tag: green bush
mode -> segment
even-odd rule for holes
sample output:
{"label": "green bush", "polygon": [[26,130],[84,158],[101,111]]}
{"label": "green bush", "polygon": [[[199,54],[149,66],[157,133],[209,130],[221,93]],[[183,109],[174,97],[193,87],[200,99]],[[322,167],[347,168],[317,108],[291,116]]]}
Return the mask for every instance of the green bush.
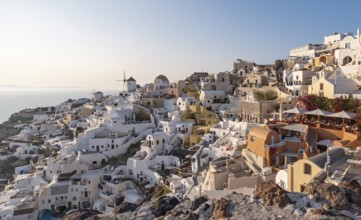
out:
{"label": "green bush", "polygon": [[119,158],[115,157],[111,157],[108,161],[109,164],[112,165],[117,165],[119,162],[120,161]]}
{"label": "green bush", "polygon": [[153,195],[152,198],[153,199],[160,198],[158,197],[165,196],[167,194],[171,192],[166,186],[158,186]]}
{"label": "green bush", "polygon": [[270,90],[262,91],[256,90],[254,93],[256,99],[259,100],[273,100],[277,98],[277,94],[274,90]]}
{"label": "green bush", "polygon": [[144,109],[140,109],[139,111],[135,113],[135,117],[136,121],[148,121],[152,118],[150,118],[150,114],[146,111]]}

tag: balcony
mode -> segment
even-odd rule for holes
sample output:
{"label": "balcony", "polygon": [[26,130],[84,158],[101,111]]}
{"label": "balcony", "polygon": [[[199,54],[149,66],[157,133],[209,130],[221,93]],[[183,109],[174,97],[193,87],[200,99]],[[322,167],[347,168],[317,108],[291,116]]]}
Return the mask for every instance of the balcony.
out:
{"label": "balcony", "polygon": [[281,141],[281,142],[273,144],[267,145],[265,145],[266,148],[270,148],[271,147],[275,148],[284,146],[285,145],[285,141]]}
{"label": "balcony", "polygon": [[115,194],[111,192],[107,191],[101,191],[100,193],[100,197],[107,200],[111,202],[114,202],[115,200]]}
{"label": "balcony", "polygon": [[287,136],[282,140],[286,141],[291,142],[301,143],[302,141],[303,140],[299,137],[287,137]]}
{"label": "balcony", "polygon": [[57,200],[59,201],[55,201],[54,205],[57,206],[66,206],[67,204],[66,205],[66,200]]}

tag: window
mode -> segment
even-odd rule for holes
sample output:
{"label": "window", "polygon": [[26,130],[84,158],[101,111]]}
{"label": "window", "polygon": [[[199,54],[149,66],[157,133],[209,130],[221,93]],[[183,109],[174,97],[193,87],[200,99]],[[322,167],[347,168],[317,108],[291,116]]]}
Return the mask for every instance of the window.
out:
{"label": "window", "polygon": [[159,144],[159,140],[157,140],[156,142],[157,146]]}
{"label": "window", "polygon": [[254,142],[254,136],[251,136],[251,142]]}
{"label": "window", "polygon": [[48,199],[48,203],[51,203],[51,199]]}
{"label": "window", "polygon": [[163,143],[165,143],[165,139],[163,139]]}
{"label": "window", "polygon": [[324,88],[324,87],[323,83],[320,83],[320,90],[323,90]]}
{"label": "window", "polygon": [[307,164],[304,164],[304,174],[311,174],[312,173],[312,169],[311,165]]}

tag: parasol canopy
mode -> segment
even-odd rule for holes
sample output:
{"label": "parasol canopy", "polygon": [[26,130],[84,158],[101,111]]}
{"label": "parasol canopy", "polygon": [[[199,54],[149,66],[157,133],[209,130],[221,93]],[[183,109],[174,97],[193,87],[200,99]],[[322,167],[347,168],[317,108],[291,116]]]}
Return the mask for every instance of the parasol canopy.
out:
{"label": "parasol canopy", "polygon": [[290,109],[283,112],[283,113],[296,114],[302,114],[306,112],[306,110],[295,107],[295,108]]}
{"label": "parasol canopy", "polygon": [[356,117],[358,115],[355,113],[342,111],[340,112],[339,112],[327,115],[327,117],[341,118],[346,119],[352,119]]}

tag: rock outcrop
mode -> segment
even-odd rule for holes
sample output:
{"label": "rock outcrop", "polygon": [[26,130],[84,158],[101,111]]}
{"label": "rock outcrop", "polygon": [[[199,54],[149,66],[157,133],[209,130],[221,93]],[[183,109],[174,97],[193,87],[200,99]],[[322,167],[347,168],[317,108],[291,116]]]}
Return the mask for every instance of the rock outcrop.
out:
{"label": "rock outcrop", "polygon": [[112,211],[117,214],[122,213],[128,211],[133,211],[137,209],[138,205],[131,203],[125,202],[123,202]]}
{"label": "rock outcrop", "polygon": [[284,190],[273,181],[268,181],[270,182],[265,182],[258,186],[257,186],[255,191],[253,192],[254,198],[258,199],[262,199],[265,203],[267,205],[279,204],[279,207],[284,207],[291,202],[290,198],[287,195],[287,191]]}
{"label": "rock outcrop", "polygon": [[229,202],[227,199],[223,198],[221,198],[215,202],[215,207],[213,212],[213,216],[217,219],[226,219],[228,216],[226,209]]}
{"label": "rock outcrop", "polygon": [[305,186],[304,193],[312,195],[315,200],[320,199],[324,199],[330,204],[332,208],[339,210],[347,210],[350,208],[350,204],[347,197],[346,196],[339,187],[336,186],[330,183],[310,183]]}
{"label": "rock outcrop", "polygon": [[[200,197],[192,201],[187,199],[182,201],[178,200],[175,196],[162,196],[154,200],[145,201],[142,205],[132,205],[124,202],[108,215],[99,215],[99,219],[116,220],[114,219],[141,220],[152,220],[150,219],[163,220],[205,220],[228,219],[234,220],[263,219],[315,220],[322,219],[360,219],[361,206],[357,204],[360,187],[358,183],[353,181],[349,182],[343,182],[340,187],[327,183],[311,183],[306,186],[304,193],[292,193],[284,191],[272,181],[267,183],[263,183],[257,188],[252,196],[235,193],[230,194],[217,199],[209,199],[206,197]],[[80,214],[74,215],[64,219],[68,220],[79,219]],[[93,218],[96,220],[96,214]]]}
{"label": "rock outcrop", "polygon": [[95,216],[101,212],[94,210],[77,210],[67,215],[63,218],[61,219],[66,220],[96,220],[101,219],[97,216]]}
{"label": "rock outcrop", "polygon": [[171,210],[177,205],[180,203],[178,199],[176,197],[172,197],[162,196],[155,200],[154,204],[153,205],[153,211],[152,213],[157,217],[166,215],[167,212]]}
{"label": "rock outcrop", "polygon": [[344,181],[342,182],[337,186],[342,188],[345,190],[345,194],[349,201],[349,202],[353,203],[357,205],[361,205],[361,187],[359,183],[355,180],[351,180],[353,181]]}

